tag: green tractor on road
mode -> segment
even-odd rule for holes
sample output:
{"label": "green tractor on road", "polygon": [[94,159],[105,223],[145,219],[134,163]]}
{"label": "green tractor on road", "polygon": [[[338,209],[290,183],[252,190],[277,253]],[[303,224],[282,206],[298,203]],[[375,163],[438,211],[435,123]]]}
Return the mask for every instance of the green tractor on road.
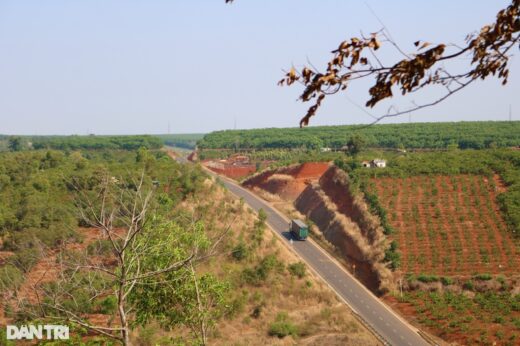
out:
{"label": "green tractor on road", "polygon": [[290,232],[299,240],[305,240],[308,236],[308,227],[305,223],[300,220],[296,219],[292,219],[290,225]]}

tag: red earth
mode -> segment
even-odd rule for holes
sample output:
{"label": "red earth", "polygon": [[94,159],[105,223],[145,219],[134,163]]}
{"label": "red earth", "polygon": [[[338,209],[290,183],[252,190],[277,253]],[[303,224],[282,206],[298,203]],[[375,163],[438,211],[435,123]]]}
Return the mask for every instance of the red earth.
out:
{"label": "red earth", "polygon": [[326,162],[310,162],[277,169],[264,172],[252,177],[244,182],[243,185],[249,188],[253,187],[257,187],[269,192],[277,195],[286,200],[294,201],[304,190],[308,183],[318,180],[331,165]]}
{"label": "red earth", "polygon": [[458,176],[420,176],[404,178],[380,178],[372,180],[382,205],[386,209],[389,222],[398,231],[390,237],[397,241],[402,258],[402,272],[453,275],[471,275],[475,273],[506,274],[520,273],[520,249],[519,242],[513,238],[505,223],[496,201],[497,194],[504,190],[496,179],[492,185],[485,177],[474,175],[460,175]]}

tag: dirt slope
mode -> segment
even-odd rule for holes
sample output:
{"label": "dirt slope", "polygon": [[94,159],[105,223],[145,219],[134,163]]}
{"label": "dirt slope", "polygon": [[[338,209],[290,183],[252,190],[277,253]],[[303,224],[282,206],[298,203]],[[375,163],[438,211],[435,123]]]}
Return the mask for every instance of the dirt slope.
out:
{"label": "dirt slope", "polygon": [[270,193],[275,194],[286,200],[295,200],[304,190],[310,182],[318,180],[329,167],[328,163],[319,162],[317,163],[306,163],[263,172],[250,178],[243,183],[243,185],[250,188],[257,187],[262,189]]}
{"label": "dirt slope", "polygon": [[245,186],[256,190],[261,189],[289,201],[294,202],[295,209],[313,221],[328,242],[334,245],[355,269],[356,275],[368,287],[374,291],[378,291],[380,287],[390,288],[392,284],[392,273],[381,263],[384,257],[385,238],[378,220],[369,213],[366,205],[361,198],[351,196],[349,191],[347,175],[337,167],[322,163],[307,163],[300,165],[296,165],[265,172],[255,176],[244,182]]}

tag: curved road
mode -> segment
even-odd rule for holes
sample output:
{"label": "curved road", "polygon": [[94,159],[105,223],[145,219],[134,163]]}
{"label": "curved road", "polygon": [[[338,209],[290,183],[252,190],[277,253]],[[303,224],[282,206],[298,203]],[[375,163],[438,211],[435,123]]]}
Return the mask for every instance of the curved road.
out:
{"label": "curved road", "polygon": [[[332,287],[339,296],[389,345],[402,345],[417,346],[430,344],[418,334],[417,329],[405,322],[393,312],[374,295],[360,283],[335,260],[311,240],[303,241],[293,241],[289,231],[289,220],[268,204],[251,192],[243,188],[225,177],[219,176],[220,179],[232,193],[241,198],[252,208],[257,211],[262,208],[266,213],[269,226],[319,275],[328,285]],[[216,174],[206,169],[211,174],[216,176]]]}

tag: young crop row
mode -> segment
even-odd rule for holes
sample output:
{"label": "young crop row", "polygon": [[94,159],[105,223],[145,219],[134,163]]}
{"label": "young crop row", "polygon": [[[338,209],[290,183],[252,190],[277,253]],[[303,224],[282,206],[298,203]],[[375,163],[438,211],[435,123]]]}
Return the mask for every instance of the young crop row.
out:
{"label": "young crop row", "polygon": [[403,271],[417,273],[426,272],[440,274],[470,274],[474,272],[508,273],[517,272],[519,264],[518,256],[519,252],[518,240],[513,238],[502,217],[496,202],[496,190],[486,177],[471,175],[457,176],[421,176],[410,178],[381,178],[372,180],[371,194],[377,195],[383,209],[388,218],[384,217],[396,232],[389,236],[398,243],[401,256],[401,264]]}

